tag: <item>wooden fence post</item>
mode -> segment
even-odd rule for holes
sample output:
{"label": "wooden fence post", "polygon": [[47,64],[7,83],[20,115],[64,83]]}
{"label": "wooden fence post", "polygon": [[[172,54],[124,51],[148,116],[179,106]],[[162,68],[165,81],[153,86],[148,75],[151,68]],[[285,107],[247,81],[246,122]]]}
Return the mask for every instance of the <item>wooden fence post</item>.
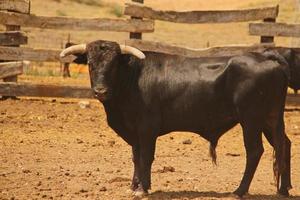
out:
{"label": "wooden fence post", "polygon": [[[3,40],[8,39],[10,40],[5,43],[5,41],[1,41],[1,45],[12,47],[20,47],[20,44],[26,44],[27,42],[27,38],[24,34],[20,32],[21,28],[20,26],[10,22],[6,22],[8,23],[2,23],[4,24],[6,28],[6,32],[1,33],[3,38],[2,37]],[[0,5],[0,10],[6,10],[8,14],[13,13],[21,13],[25,15],[30,13],[30,0],[24,0],[14,1],[6,0],[2,0],[1,7]],[[11,63],[12,64],[19,64],[19,62],[12,62],[7,66],[5,65],[7,70],[8,68],[13,69],[18,69],[19,71],[18,73],[10,73],[6,74],[12,76],[2,76],[4,82],[17,82],[18,79],[17,74],[21,74],[19,73],[21,68],[22,70],[23,64],[21,66],[9,67]],[[14,99],[17,97],[13,96],[2,96],[2,99],[12,98]],[[5,69],[1,69],[4,70],[5,72]]]}
{"label": "wooden fence post", "polygon": [[[264,43],[273,43],[274,41],[274,36],[261,36],[261,41],[259,42]],[[276,18],[266,18],[268,19],[264,19],[263,21],[269,23],[274,23],[276,22]]]}
{"label": "wooden fence post", "polygon": [[[6,25],[6,31],[20,31],[21,29],[21,27],[16,25]],[[12,77],[7,77],[2,80],[5,82],[17,82],[17,76],[10,76]],[[14,47],[18,47],[21,45],[9,45]]]}
{"label": "wooden fence post", "polygon": [[[142,33],[138,33],[130,32],[130,39],[142,39]],[[143,4],[144,2],[144,0],[132,0],[132,2],[135,2]],[[141,19],[143,18],[135,17],[131,17],[131,19]]]}
{"label": "wooden fence post", "polygon": [[[6,25],[6,31],[20,31],[21,29],[21,27],[17,25]],[[3,78],[3,82],[17,82],[18,78],[18,76],[16,75],[14,76],[12,76]],[[0,99],[5,100],[10,98],[13,99],[17,99],[17,97],[15,96],[2,96],[2,98]],[[10,46],[18,47],[21,45],[11,45]]]}

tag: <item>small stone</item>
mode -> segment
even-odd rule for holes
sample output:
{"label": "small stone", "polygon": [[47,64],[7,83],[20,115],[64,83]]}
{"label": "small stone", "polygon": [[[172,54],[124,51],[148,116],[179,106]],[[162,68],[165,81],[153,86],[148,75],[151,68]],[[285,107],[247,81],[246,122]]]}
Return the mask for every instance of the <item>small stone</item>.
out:
{"label": "small stone", "polygon": [[131,179],[123,177],[116,177],[108,181],[109,183],[122,182],[127,182],[131,181]]}
{"label": "small stone", "polygon": [[83,188],[78,192],[83,193],[85,193],[89,191],[87,189],[83,189]]}
{"label": "small stone", "polygon": [[87,178],[88,176],[89,178],[92,174],[92,172],[88,171],[86,173]]}
{"label": "small stone", "polygon": [[226,157],[227,156],[237,157],[241,155],[240,154],[228,153],[226,153]]}
{"label": "small stone", "polygon": [[175,168],[171,166],[166,166],[168,167],[164,166],[163,169],[158,170],[157,172],[161,173],[174,172],[175,172]]}
{"label": "small stone", "polygon": [[78,144],[80,144],[84,143],[83,140],[77,138],[76,140]]}
{"label": "small stone", "polygon": [[71,173],[67,172],[66,171],[65,176],[69,176],[70,174]]}
{"label": "small stone", "polygon": [[98,190],[102,192],[107,191],[107,188],[103,186],[104,187],[102,187]]}
{"label": "small stone", "polygon": [[31,173],[31,171],[27,169],[23,169],[22,172],[28,174],[26,173]]}
{"label": "small stone", "polygon": [[42,184],[42,182],[40,180],[37,184],[37,186],[41,186]]}
{"label": "small stone", "polygon": [[188,140],[185,140],[181,143],[185,144],[189,144],[187,145],[192,144],[192,141],[190,139],[186,139]]}
{"label": "small stone", "polygon": [[112,147],[115,143],[115,141],[111,140],[112,141],[108,141],[108,144]]}
{"label": "small stone", "polygon": [[90,108],[90,102],[88,101],[80,101],[79,103],[78,101],[79,107],[83,109]]}

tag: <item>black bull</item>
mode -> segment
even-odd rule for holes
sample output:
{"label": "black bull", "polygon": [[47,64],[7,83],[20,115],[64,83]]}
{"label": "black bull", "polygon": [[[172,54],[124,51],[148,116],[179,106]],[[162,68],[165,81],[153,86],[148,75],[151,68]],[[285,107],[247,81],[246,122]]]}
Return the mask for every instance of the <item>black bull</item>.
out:
{"label": "black bull", "polygon": [[154,157],[156,141],[157,137],[173,131],[187,131],[196,133],[203,137],[211,143],[210,152],[215,160],[215,148],[220,137],[239,122],[243,131],[244,144],[246,151],[246,167],[241,183],[234,193],[240,197],[244,195],[248,190],[261,156],[263,153],[262,132],[275,151],[274,173],[277,181],[277,191],[283,195],[289,195],[288,191],[291,187],[290,168],[290,151],[291,143],[285,133],[284,122],[284,108],[289,76],[296,59],[292,51],[279,52],[267,51],[263,54],[253,53],[231,58],[226,64],[217,66],[201,65],[200,60],[196,58],[189,58],[145,51],[146,58],[142,60],[132,55],[121,54],[120,46],[116,43],[104,41],[95,41],[87,45],[85,50],[88,60],[91,81],[91,85],[98,99],[103,103],[109,126],[132,147],[134,170],[132,182],[132,189],[137,194],[145,194],[150,189],[151,181],[151,167]]}

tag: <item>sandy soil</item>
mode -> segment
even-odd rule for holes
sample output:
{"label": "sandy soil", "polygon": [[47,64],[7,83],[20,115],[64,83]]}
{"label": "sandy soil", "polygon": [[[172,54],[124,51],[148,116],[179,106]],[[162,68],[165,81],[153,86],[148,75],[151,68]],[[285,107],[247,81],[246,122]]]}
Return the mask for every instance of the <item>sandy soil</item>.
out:
{"label": "sandy soil", "polygon": [[[93,100],[89,100],[90,105],[86,108],[79,107],[78,100],[46,99],[29,99],[25,98],[17,101],[10,100],[0,101],[0,199],[132,199],[129,188],[132,173],[131,148],[109,128],[106,122],[106,116],[101,104]],[[152,189],[148,199],[231,199],[229,192],[233,191],[238,185],[242,176],[245,164],[245,154],[243,146],[240,127],[236,127],[222,137],[217,148],[218,156],[218,165],[214,167],[208,155],[208,143],[203,139],[191,133],[173,133],[159,138],[157,145],[156,159],[153,165],[152,174]],[[264,141],[265,151],[250,189],[250,195],[246,199],[281,199],[276,194],[272,173],[272,148]],[[294,199],[300,199],[300,116],[300,107],[288,109],[285,115],[287,133],[292,141],[292,178],[294,188],[290,191]]]}

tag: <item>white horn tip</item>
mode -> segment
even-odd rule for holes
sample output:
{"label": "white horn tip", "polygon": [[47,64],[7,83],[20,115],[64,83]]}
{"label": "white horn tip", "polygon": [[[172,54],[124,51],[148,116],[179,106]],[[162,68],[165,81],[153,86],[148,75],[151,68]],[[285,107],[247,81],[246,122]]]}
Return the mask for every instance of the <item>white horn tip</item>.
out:
{"label": "white horn tip", "polygon": [[62,58],[64,58],[66,56],[64,52],[61,52],[59,56]]}
{"label": "white horn tip", "polygon": [[139,58],[141,59],[145,59],[146,58],[145,54],[142,54],[142,56],[141,54]]}

